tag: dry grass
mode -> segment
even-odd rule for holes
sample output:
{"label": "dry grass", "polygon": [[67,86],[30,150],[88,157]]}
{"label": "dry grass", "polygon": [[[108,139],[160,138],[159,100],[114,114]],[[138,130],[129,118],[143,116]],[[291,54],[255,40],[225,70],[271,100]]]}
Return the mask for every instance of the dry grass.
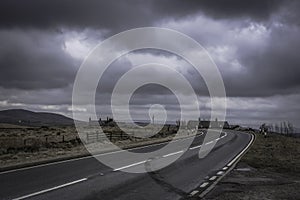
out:
{"label": "dry grass", "polygon": [[[102,152],[114,150],[104,141],[106,140],[87,141],[83,138],[84,146],[80,139],[74,126],[56,127],[29,127],[7,126],[0,126],[0,168],[22,164],[25,164],[64,158],[75,157],[89,154],[84,145],[95,146],[95,152]],[[127,148],[168,141],[172,139],[177,130],[175,126],[168,127],[164,127],[162,131],[154,137],[146,138],[140,138],[124,136],[124,132],[122,138],[120,137],[121,131],[118,127],[108,126],[102,128],[107,135],[113,134],[112,141],[121,148]],[[87,127],[83,127],[86,132],[95,132],[96,128]],[[184,138],[186,135],[182,135]]]}
{"label": "dry grass", "polygon": [[270,134],[266,139],[260,134],[256,134],[256,140],[252,147],[247,154],[243,157],[241,161],[246,163],[255,168],[260,169],[267,170],[280,173],[284,173],[295,174],[300,176],[300,138],[294,138],[276,134]]}

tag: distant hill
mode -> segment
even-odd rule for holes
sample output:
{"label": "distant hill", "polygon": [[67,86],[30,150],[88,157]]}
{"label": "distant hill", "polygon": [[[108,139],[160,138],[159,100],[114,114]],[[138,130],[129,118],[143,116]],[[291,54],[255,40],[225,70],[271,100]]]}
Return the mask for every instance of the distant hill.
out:
{"label": "distant hill", "polygon": [[11,110],[6,110],[0,111],[0,123],[4,123],[11,124],[26,126],[54,126],[69,125],[73,125],[74,123],[73,119],[67,117],[59,114],[42,112],[34,112],[22,109],[9,109]]}

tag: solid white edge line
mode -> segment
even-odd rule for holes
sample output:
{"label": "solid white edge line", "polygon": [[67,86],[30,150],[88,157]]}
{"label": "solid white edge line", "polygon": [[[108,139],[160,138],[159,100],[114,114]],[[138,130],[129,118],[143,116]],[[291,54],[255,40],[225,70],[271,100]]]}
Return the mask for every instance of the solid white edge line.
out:
{"label": "solid white edge line", "polygon": [[84,179],[81,179],[67,183],[57,186],[47,189],[36,192],[30,194],[15,198],[12,200],[20,200],[28,198],[42,194],[48,192],[59,189],[65,187],[79,183],[87,180],[87,178],[82,178]]}
{"label": "solid white edge line", "polygon": [[[87,159],[94,157],[103,156],[118,153],[123,152],[129,150],[141,149],[149,147],[156,146],[168,143],[181,142],[179,141],[190,139],[190,137],[186,138],[178,139],[177,140],[164,142],[155,144],[145,145],[147,146],[136,147],[124,150],[121,150],[104,153],[99,154],[95,155],[86,156],[78,158],[74,158],[66,160],[58,161],[42,164],[37,165],[28,167],[26,167],[0,172],[0,176],[2,174],[13,173],[11,172],[22,171],[37,168],[42,167],[54,165],[63,163],[76,161],[80,160]],[[203,136],[204,132],[201,132],[199,135],[195,135],[195,137]]]}
{"label": "solid white edge line", "polygon": [[251,133],[251,139],[247,146],[231,161],[226,165],[229,167],[237,160],[238,160],[241,155],[243,155],[244,152],[248,150],[248,149],[252,143],[254,139],[254,137]]}

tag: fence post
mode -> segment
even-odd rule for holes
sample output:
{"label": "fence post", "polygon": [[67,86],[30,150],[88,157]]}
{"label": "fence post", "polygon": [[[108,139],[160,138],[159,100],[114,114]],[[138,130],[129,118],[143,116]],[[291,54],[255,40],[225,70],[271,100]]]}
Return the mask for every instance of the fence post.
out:
{"label": "fence post", "polygon": [[65,142],[65,138],[63,134],[62,138],[62,142]]}

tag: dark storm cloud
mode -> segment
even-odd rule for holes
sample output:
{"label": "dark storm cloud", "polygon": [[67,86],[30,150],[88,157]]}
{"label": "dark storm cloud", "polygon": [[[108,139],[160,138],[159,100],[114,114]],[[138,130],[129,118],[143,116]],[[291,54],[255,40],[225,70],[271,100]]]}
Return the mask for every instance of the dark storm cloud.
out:
{"label": "dark storm cloud", "polygon": [[76,73],[75,61],[67,53],[63,51],[62,44],[62,38],[44,32],[36,31],[8,30],[0,30],[0,44],[1,42],[0,51],[0,86],[7,88],[32,89],[46,89],[66,87],[72,83]]}
{"label": "dark storm cloud", "polygon": [[29,0],[25,1],[11,0],[5,0],[0,2],[0,26],[6,28],[16,27],[39,28],[59,27],[63,26],[79,28],[88,27],[117,30],[127,29],[140,26],[148,26],[158,20],[166,18],[180,18],[193,15],[202,12],[210,16],[217,18],[248,17],[252,18],[256,20],[261,20],[267,18],[281,6],[281,4],[287,3],[286,1],[272,0],[253,0],[248,2],[237,0],[204,1],[194,0],[183,1],[181,0],[163,0],[141,1],[137,0],[121,1],[111,1],[91,0],[87,1],[71,0],[55,0],[51,1],[45,0]]}
{"label": "dark storm cloud", "polygon": [[59,0],[50,1],[46,0],[37,0],[21,1],[14,0],[10,1],[2,1],[0,9],[1,14],[0,21],[1,26],[5,28],[17,27],[30,28],[38,28],[45,29],[43,28],[71,27],[78,28],[91,27],[105,29],[110,29],[114,28],[119,29],[129,28],[138,25],[147,24],[148,19],[145,17],[151,15],[147,11],[147,3],[139,1],[104,1],[92,0],[88,1],[70,0],[61,1]]}
{"label": "dark storm cloud", "polygon": [[[164,0],[160,1],[153,0],[145,2],[136,0],[124,1],[100,1],[96,0],[88,1],[69,0],[63,1],[32,1],[23,1],[9,0],[0,2],[0,29],[0,38],[1,42],[0,53],[0,83],[1,87],[27,89],[56,88],[65,87],[73,82],[78,64],[71,56],[64,51],[63,47],[65,38],[59,36],[63,27],[74,28],[81,31],[88,27],[108,31],[110,35],[121,30],[141,26],[153,25],[158,21],[184,19],[189,19],[199,13],[203,13],[216,19],[223,18],[233,18],[248,17],[254,20],[268,20],[273,13],[286,4],[291,5],[290,1],[275,1],[267,0],[261,1],[255,0],[247,4],[240,0],[202,1],[180,1],[176,0],[168,1]],[[233,80],[225,78],[225,83],[235,85],[228,90],[230,95],[236,96],[240,95],[244,96],[263,95],[267,93],[256,91],[251,94],[243,94],[244,88],[249,86],[257,88],[257,84],[263,85],[262,90],[266,90],[272,82],[273,88],[284,87],[288,82],[273,84],[272,79],[268,82],[270,73],[282,75],[280,67],[272,67],[272,73],[268,72],[270,66],[268,62],[272,63],[272,53],[267,48],[263,59],[258,59],[255,51],[246,47],[239,56],[241,61],[247,65],[251,73],[246,77],[250,80],[257,80],[256,84],[243,84],[238,77]],[[285,58],[290,58],[289,38],[282,43],[284,50],[280,57]],[[290,69],[297,64],[298,58],[293,56],[293,60],[288,59]],[[211,44],[217,37],[208,38],[204,43]],[[289,79],[291,87],[298,80]],[[291,20],[293,15],[287,15],[284,19]],[[265,65],[263,70],[258,66]],[[94,36],[87,34],[87,38]],[[275,65],[279,65],[276,60]]]}
{"label": "dark storm cloud", "polygon": [[288,3],[278,0],[255,0],[244,2],[246,1],[232,0],[220,0],[216,1],[202,0],[194,0],[182,1],[179,0],[175,1],[162,1],[162,3],[158,4],[156,8],[162,12],[165,10],[169,11],[176,16],[181,16],[189,15],[194,13],[201,12],[211,17],[219,19],[220,18],[233,18],[246,17],[251,18],[255,20],[264,20],[269,18],[273,12],[276,12],[283,4]]}

